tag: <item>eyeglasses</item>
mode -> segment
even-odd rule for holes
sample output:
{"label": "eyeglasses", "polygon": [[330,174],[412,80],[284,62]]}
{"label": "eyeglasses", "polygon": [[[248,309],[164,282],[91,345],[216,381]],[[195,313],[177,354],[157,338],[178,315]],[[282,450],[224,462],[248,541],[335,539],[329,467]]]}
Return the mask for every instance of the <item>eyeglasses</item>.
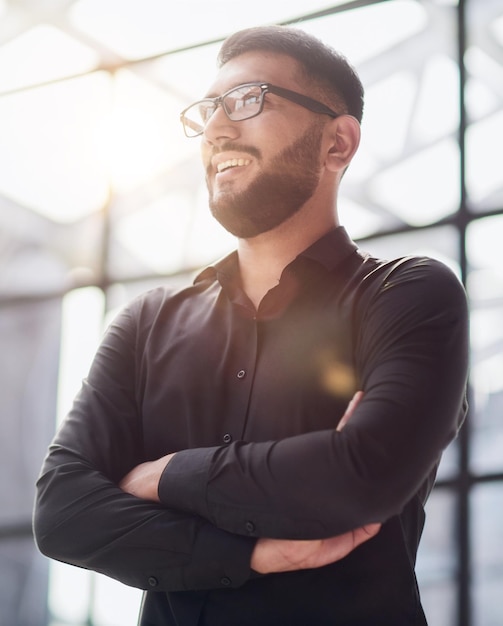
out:
{"label": "eyeglasses", "polygon": [[264,97],[266,93],[274,94],[293,102],[313,112],[327,115],[335,119],[340,115],[320,102],[309,97],[290,90],[267,83],[255,82],[237,86],[218,97],[203,99],[192,104],[181,112],[180,117],[186,137],[192,138],[202,134],[207,123],[220,105],[230,121],[241,121],[255,117],[262,112],[264,104]]}

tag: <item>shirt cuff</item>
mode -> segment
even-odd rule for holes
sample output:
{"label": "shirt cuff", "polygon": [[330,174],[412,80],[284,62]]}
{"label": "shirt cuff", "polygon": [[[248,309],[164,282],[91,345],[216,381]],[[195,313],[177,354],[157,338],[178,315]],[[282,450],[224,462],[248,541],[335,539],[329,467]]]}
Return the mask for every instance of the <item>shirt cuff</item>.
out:
{"label": "shirt cuff", "polygon": [[255,538],[243,537],[223,531],[210,524],[205,524],[199,531],[190,565],[184,568],[183,575],[186,588],[196,590],[241,587],[254,574],[250,568],[251,556],[257,540]]}
{"label": "shirt cuff", "polygon": [[207,486],[210,466],[218,447],[200,448],[183,450],[176,453],[164,470],[159,481],[158,492],[160,501],[164,506],[197,514],[209,520],[209,512],[207,504]]}

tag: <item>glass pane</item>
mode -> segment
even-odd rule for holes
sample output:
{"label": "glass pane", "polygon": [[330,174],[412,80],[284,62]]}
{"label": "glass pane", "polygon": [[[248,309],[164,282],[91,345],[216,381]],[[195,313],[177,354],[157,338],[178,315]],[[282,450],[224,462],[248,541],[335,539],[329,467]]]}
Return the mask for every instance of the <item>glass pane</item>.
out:
{"label": "glass pane", "polygon": [[[2,521],[8,525],[30,517],[34,477],[53,431],[55,414],[64,415],[89,364],[105,323],[138,293],[158,284],[187,284],[193,270],[226,253],[235,243],[210,216],[197,142],[185,141],[178,119],[179,109],[203,95],[215,72],[218,42],[184,51],[186,45],[215,40],[241,27],[286,20],[332,7],[334,14],[298,23],[346,54],[360,72],[367,92],[361,148],[343,181],[339,204],[342,223],[363,248],[385,258],[424,253],[446,262],[459,276],[459,234],[454,226],[429,227],[455,213],[459,205],[460,157],[456,139],[459,119],[456,25],[457,0],[389,0],[338,13],[347,0],[287,0],[244,4],[229,0],[78,0],[69,4],[48,0],[41,13],[0,0],[0,336],[3,348],[2,413],[13,418],[3,419],[0,446],[4,477],[20,476],[17,496],[4,480]],[[472,310],[472,432],[470,468],[474,473],[503,472],[503,272],[500,251],[503,234],[503,216],[473,222],[467,229],[468,288]],[[503,4],[497,0],[467,0],[468,12],[466,178],[469,206],[475,212],[503,209],[503,175],[498,152],[503,130]],[[429,626],[456,626],[456,498],[448,488],[435,488],[427,505],[427,522],[418,557],[418,577]],[[51,625],[134,626],[141,593],[101,576],[56,563],[51,567]],[[471,498],[473,557],[474,626],[500,626],[503,622],[502,485],[496,483],[476,487]],[[47,562],[36,552],[30,538],[0,540],[0,619],[10,626],[40,626],[46,623]],[[438,477],[456,479],[459,470],[457,441],[444,454]],[[405,226],[422,228],[408,234],[376,238],[379,233]],[[69,292],[61,312],[60,298],[41,302],[32,297]],[[178,49],[175,53],[125,65],[123,61]],[[30,434],[29,443],[12,445],[21,429]],[[62,362],[56,410],[57,359]],[[29,85],[46,80],[57,82],[34,89]],[[105,292],[92,286],[113,281]],[[81,71],[87,75],[59,81]]]}
{"label": "glass pane", "polygon": [[374,238],[360,242],[360,248],[369,251],[376,256],[386,259],[391,259],[411,255],[425,255],[439,260],[449,266],[460,277],[460,270],[458,261],[459,253],[459,235],[455,228],[448,226],[445,226]]}
{"label": "glass pane", "polygon": [[23,207],[29,208],[52,220],[66,224],[82,218],[101,208],[108,197],[109,182],[98,153],[99,144],[97,132],[98,123],[108,111],[110,98],[109,79],[106,73],[98,72],[81,78],[58,82],[47,86],[20,92],[0,98],[0,192]]}
{"label": "glass pane", "polygon": [[[410,1],[380,3],[303,23],[303,27],[342,51],[357,67],[367,92],[361,146],[342,183],[340,203],[342,219],[347,221],[355,237],[363,237],[405,224],[416,226],[431,224],[455,212],[459,204],[459,152],[455,137],[459,116],[458,94],[459,86],[454,39],[449,38],[454,28],[452,7]],[[376,31],[375,23],[386,25]],[[445,28],[438,28],[440,17]]]}
{"label": "glass pane", "polygon": [[92,579],[94,575],[86,570],[59,562],[51,561],[50,568],[50,582],[48,603],[51,619],[50,626],[56,626],[70,624],[78,625],[88,623],[90,602],[91,602]]}
{"label": "glass pane", "polygon": [[503,578],[503,483],[478,485],[473,491],[471,499],[472,533],[473,586],[474,592],[474,625],[479,626],[500,626],[503,622],[503,604],[502,600]]}
{"label": "glass pane", "polygon": [[125,277],[137,277],[176,272],[182,268],[197,268],[222,256],[235,247],[235,240],[214,220],[209,211],[202,173],[193,176],[195,182],[183,184],[187,179],[188,169],[173,168],[164,174],[172,188],[161,196],[146,202],[141,194],[136,195],[138,202],[133,207],[134,197],[126,211],[116,213],[113,218],[114,229],[111,235],[109,254],[109,274],[115,280],[121,280]]}
{"label": "glass pane", "polygon": [[106,8],[101,0],[80,0],[75,2],[70,14],[74,26],[91,38],[103,43],[121,57],[131,59],[158,54],[226,35],[242,28],[295,18],[305,13],[343,4],[346,0],[308,0],[278,0],[267,2],[238,3],[233,0],[169,0],[107,0]]}
{"label": "glass pane", "polygon": [[72,224],[59,224],[31,209],[0,198],[0,298],[4,299],[22,297],[44,296],[48,294],[60,295],[66,290],[99,281],[101,257],[103,222],[98,214],[92,214]]}
{"label": "glass pane", "polygon": [[[75,38],[48,24],[42,24],[32,28],[9,41],[0,47],[0,92],[5,92],[32,84],[37,84],[88,71],[94,69],[98,62],[99,58],[98,52],[79,42]],[[37,50],[37,54],[33,55],[33,50]]]}
{"label": "glass pane", "polygon": [[455,626],[456,609],[456,585],[455,581],[456,569],[456,554],[457,548],[455,540],[456,499],[454,494],[447,489],[434,489],[426,506],[426,523],[418,553],[417,568],[417,577],[424,609],[427,617],[429,626]]}
{"label": "glass pane", "polygon": [[473,393],[472,430],[472,468],[476,473],[503,471],[503,422],[501,418],[503,407],[503,270],[500,259],[500,251],[503,234],[503,217],[493,217],[480,220],[471,224],[467,232],[467,252],[469,264],[468,287],[472,308],[471,319],[471,335],[472,353],[471,376]]}
{"label": "glass pane", "polygon": [[115,626],[119,624],[122,626],[136,626],[142,595],[142,591],[122,584],[115,580],[101,575],[95,575],[94,580],[94,595],[92,606],[93,626]]}
{"label": "glass pane", "polygon": [[501,89],[503,82],[503,5],[499,2],[492,2],[488,0],[474,0],[467,3],[468,49],[465,58],[467,72],[466,101],[469,124],[466,137],[466,179],[468,195],[471,206],[477,211],[492,209],[500,209],[503,205],[503,178],[500,159],[496,157],[503,134],[503,93]]}
{"label": "glass pane", "polygon": [[1,340],[0,361],[0,500],[2,504],[0,512],[0,623],[10,626],[37,626],[44,624],[47,588],[47,561],[40,556],[34,545],[31,535],[32,510],[36,480],[54,429],[56,409],[56,391],[58,368],[60,300],[48,300],[5,304],[0,307],[0,336]]}
{"label": "glass pane", "polygon": [[96,350],[102,337],[104,308],[104,294],[99,288],[93,287],[72,290],[63,299],[61,327],[61,337],[60,368],[58,384],[58,401],[57,422],[61,421],[65,416],[71,407],[75,396],[80,388],[83,379],[87,374]]}
{"label": "glass pane", "polygon": [[3,626],[46,626],[47,619],[48,561],[43,558],[35,547],[30,536],[23,537],[17,536],[5,536],[0,541],[0,605],[1,609],[0,622]]}

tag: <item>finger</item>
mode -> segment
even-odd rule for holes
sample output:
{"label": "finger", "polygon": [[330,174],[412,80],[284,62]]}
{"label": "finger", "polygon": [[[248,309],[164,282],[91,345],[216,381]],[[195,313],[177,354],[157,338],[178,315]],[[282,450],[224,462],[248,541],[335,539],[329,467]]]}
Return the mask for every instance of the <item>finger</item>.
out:
{"label": "finger", "polygon": [[363,396],[363,391],[360,390],[355,393],[353,397],[349,403],[343,416],[337,426],[336,430],[341,431],[342,429],[349,420],[357,406],[361,400]]}
{"label": "finger", "polygon": [[354,530],[353,532],[354,548],[369,540],[379,533],[381,528],[381,524],[376,523],[374,524],[369,524],[360,528]]}
{"label": "finger", "polygon": [[312,567],[318,567],[341,560],[347,556],[359,546],[369,540],[377,534],[381,528],[381,524],[370,524],[336,536],[324,540],[323,549],[320,553],[314,555],[315,562],[310,565]]}

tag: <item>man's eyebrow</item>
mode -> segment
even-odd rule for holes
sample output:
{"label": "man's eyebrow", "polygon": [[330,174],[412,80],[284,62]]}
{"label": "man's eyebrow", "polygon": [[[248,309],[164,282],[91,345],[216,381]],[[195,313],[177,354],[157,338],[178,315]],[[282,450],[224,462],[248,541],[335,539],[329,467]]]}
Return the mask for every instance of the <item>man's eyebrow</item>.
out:
{"label": "man's eyebrow", "polygon": [[234,89],[242,86],[251,84],[252,85],[261,85],[267,83],[267,81],[258,79],[254,80],[243,81],[236,84],[226,89],[222,93],[217,93],[214,91],[210,91],[205,94],[202,99],[211,98],[215,98],[220,96]]}

